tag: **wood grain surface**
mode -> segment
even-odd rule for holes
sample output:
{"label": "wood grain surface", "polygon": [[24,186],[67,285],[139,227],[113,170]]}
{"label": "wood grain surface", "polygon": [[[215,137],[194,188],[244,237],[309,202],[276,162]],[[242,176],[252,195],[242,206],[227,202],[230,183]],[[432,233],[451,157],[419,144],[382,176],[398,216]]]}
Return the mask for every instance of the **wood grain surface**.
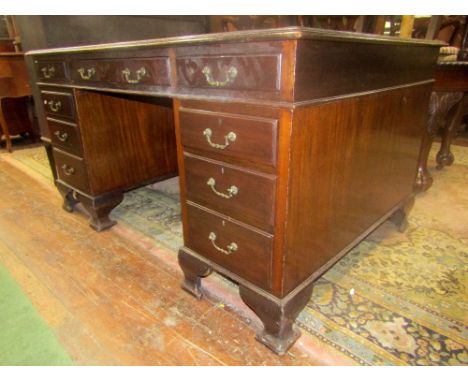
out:
{"label": "wood grain surface", "polygon": [[136,244],[138,240],[126,238],[113,229],[107,232],[97,233],[89,229],[86,221],[81,214],[68,214],[61,209],[60,196],[53,187],[42,184],[0,159],[0,181],[3,186],[0,202],[0,260],[17,280],[77,365],[313,365],[319,363],[298,347],[293,349],[280,359],[253,338],[253,329],[246,321],[226,307],[206,300],[197,302],[180,288],[181,274],[177,267],[156,257]]}

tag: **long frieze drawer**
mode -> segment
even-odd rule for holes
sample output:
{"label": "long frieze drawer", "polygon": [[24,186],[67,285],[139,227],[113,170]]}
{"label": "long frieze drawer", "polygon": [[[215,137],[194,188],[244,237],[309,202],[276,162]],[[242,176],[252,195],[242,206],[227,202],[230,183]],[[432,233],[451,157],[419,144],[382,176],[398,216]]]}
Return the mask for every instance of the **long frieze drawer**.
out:
{"label": "long frieze drawer", "polygon": [[186,153],[185,158],[186,190],[187,199],[227,215],[231,217],[269,232],[273,232],[276,177],[246,170],[219,162],[199,158]]}
{"label": "long frieze drawer", "polygon": [[59,116],[71,119],[74,119],[74,105],[73,94],[65,92],[49,91],[42,90],[41,93],[42,100],[45,113],[52,116]]}
{"label": "long frieze drawer", "polygon": [[47,118],[47,122],[51,137],[51,140],[54,145],[67,150],[75,152],[79,154],[82,154],[82,149],[80,137],[77,125],[73,123],[58,120],[50,118]]}
{"label": "long frieze drawer", "polygon": [[72,79],[76,82],[98,82],[115,83],[133,85],[144,85],[169,86],[170,84],[168,57],[153,57],[155,58],[135,59],[94,60],[80,60],[71,62],[70,67],[70,74]]}
{"label": "long frieze drawer", "polygon": [[181,57],[176,59],[176,63],[178,80],[178,85],[188,87],[221,89],[240,90],[250,90],[272,92],[276,92],[280,91],[281,65],[280,55],[225,55],[221,56],[199,56]]}
{"label": "long frieze drawer", "polygon": [[62,61],[35,61],[35,69],[37,77],[39,81],[52,81],[50,82],[58,81],[62,81],[66,79],[66,74],[65,63]]}
{"label": "long frieze drawer", "polygon": [[187,220],[188,232],[186,246],[203,256],[211,260],[229,271],[234,273],[258,286],[268,289],[270,288],[271,270],[273,243],[273,236],[231,220],[227,217],[188,203],[187,208],[188,216]]}
{"label": "long frieze drawer", "polygon": [[53,149],[53,154],[55,161],[58,177],[61,180],[71,186],[83,191],[88,192],[89,190],[89,184],[85,164],[83,159],[74,155],[69,154],[62,151],[56,148]]}
{"label": "long frieze drawer", "polygon": [[184,147],[202,151],[207,154],[214,154],[222,158],[245,160],[269,166],[276,166],[277,150],[278,120],[272,119],[230,114],[223,114],[198,110],[180,109],[181,142]]}

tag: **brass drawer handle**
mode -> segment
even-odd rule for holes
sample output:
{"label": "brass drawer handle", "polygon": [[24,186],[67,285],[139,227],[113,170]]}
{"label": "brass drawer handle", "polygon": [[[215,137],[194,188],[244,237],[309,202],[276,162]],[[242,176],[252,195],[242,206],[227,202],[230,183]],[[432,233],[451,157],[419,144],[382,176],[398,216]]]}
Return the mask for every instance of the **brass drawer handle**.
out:
{"label": "brass drawer handle", "polygon": [[61,108],[62,105],[60,101],[55,101],[53,100],[47,101],[45,99],[44,104],[48,105],[50,110],[53,112],[58,112]]}
{"label": "brass drawer handle", "polygon": [[212,134],[213,134],[211,129],[210,128],[206,128],[203,132],[210,146],[219,149],[224,149],[230,145],[230,143],[235,141],[237,137],[237,136],[234,132],[230,132],[224,137],[225,141],[225,145],[221,144],[213,143],[211,140]]}
{"label": "brass drawer handle", "polygon": [[77,69],[77,70],[80,75],[82,79],[86,80],[90,80],[94,75],[96,72],[94,67],[86,69],[85,68],[81,68]]}
{"label": "brass drawer handle", "polygon": [[217,237],[215,233],[211,231],[208,237],[212,244],[215,249],[220,252],[226,255],[229,255],[234,252],[238,250],[238,245],[234,242],[233,242],[227,246],[227,249],[224,249],[217,246],[215,242]]}
{"label": "brass drawer handle", "polygon": [[75,168],[66,164],[65,164],[61,167],[65,175],[70,176],[75,174]]}
{"label": "brass drawer handle", "polygon": [[205,66],[202,70],[202,72],[205,76],[205,78],[207,82],[210,86],[217,87],[224,87],[233,82],[237,76],[238,72],[237,68],[233,66],[229,67],[230,68],[225,71],[225,80],[221,81],[218,81],[214,80],[211,69],[209,66]]}
{"label": "brass drawer handle", "polygon": [[238,189],[239,188],[234,185],[233,185],[227,190],[227,194],[220,192],[215,189],[216,182],[214,178],[210,177],[207,182],[207,185],[211,187],[212,191],[217,195],[224,198],[229,199],[238,194]]}
{"label": "brass drawer handle", "polygon": [[122,74],[124,75],[126,82],[132,84],[136,84],[140,82],[144,77],[146,74],[146,69],[143,67],[134,72],[136,73],[136,79],[131,79],[131,73],[130,69],[126,68],[123,71],[122,69]]}
{"label": "brass drawer handle", "polygon": [[65,142],[66,142],[68,138],[68,134],[65,132],[55,131],[54,134],[60,141]]}
{"label": "brass drawer handle", "polygon": [[43,77],[47,79],[53,78],[55,74],[55,67],[53,66],[48,66],[41,68],[42,74],[43,72]]}

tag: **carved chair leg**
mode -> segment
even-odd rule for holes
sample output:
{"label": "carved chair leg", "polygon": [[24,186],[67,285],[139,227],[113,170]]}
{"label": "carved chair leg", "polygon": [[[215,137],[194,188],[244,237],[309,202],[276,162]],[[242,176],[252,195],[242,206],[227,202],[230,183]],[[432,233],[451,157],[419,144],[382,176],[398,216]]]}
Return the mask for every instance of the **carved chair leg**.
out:
{"label": "carved chair leg", "polygon": [[414,197],[411,197],[401,208],[395,211],[389,219],[391,221],[398,227],[399,232],[405,232],[409,225],[408,222],[408,217],[411,210],[414,205],[415,199]]}
{"label": "carved chair leg", "polygon": [[242,299],[255,313],[260,319],[264,326],[263,330],[257,333],[256,339],[276,353],[283,356],[299,337],[301,333],[294,325],[295,320],[300,312],[305,307],[311,296],[313,284],[311,283],[293,296],[282,300],[275,300],[259,292],[240,284],[240,295]]}
{"label": "carved chair leg", "polygon": [[8,126],[7,123],[4,113],[4,104],[3,99],[0,99],[0,139],[3,133],[6,143],[6,149],[8,152],[12,152],[12,144]]}
{"label": "carved chair leg", "polygon": [[427,164],[429,155],[433,141],[433,137],[429,131],[425,130],[422,138],[419,156],[418,162],[418,166],[416,178],[414,186],[414,190],[417,192],[421,192],[425,191],[430,188],[433,182],[433,179],[429,172],[427,168]]}
{"label": "carved chair leg", "polygon": [[447,123],[443,131],[440,150],[437,154],[436,159],[437,164],[436,168],[440,170],[445,166],[449,166],[453,163],[454,159],[453,153],[450,151],[450,147],[453,140],[456,136],[463,116],[466,111],[466,108],[468,104],[468,96],[466,93],[461,100],[452,108],[447,119],[451,123]]}
{"label": "carved chair leg", "polygon": [[89,224],[92,228],[99,232],[107,229],[116,224],[116,221],[111,220],[109,215],[116,206],[122,202],[124,196],[123,193],[113,193],[115,194],[110,194],[99,196],[95,198],[90,198],[82,195],[78,195],[78,199],[82,202],[83,206],[90,215],[91,216]]}
{"label": "carved chair leg", "polygon": [[184,280],[182,284],[182,289],[183,289],[194,296],[198,299],[202,299],[203,295],[201,288],[201,278],[206,277],[212,272],[212,268],[207,264],[186,252],[182,247],[178,254],[178,258],[179,264],[184,274]]}

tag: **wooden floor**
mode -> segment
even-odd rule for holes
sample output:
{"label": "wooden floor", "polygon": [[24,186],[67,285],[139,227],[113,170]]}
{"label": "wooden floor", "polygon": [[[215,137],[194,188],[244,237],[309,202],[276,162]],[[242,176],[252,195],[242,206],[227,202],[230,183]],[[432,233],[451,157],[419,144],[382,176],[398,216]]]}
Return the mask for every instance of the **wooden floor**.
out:
{"label": "wooden floor", "polygon": [[254,329],[245,320],[222,305],[205,300],[197,301],[180,289],[181,273],[147,253],[114,230],[98,234],[89,228],[83,214],[69,214],[62,210],[59,194],[51,187],[47,187],[0,158],[0,261],[7,267],[53,330],[76,364],[83,365],[311,365],[320,363],[296,345],[284,357],[278,357],[254,339]]}

